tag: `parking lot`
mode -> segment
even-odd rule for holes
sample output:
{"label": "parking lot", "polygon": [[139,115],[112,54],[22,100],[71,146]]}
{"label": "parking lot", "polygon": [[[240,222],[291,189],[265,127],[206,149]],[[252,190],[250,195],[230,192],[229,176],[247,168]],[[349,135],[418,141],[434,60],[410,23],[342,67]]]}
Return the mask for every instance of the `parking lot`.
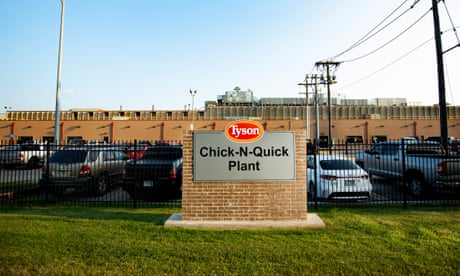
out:
{"label": "parking lot", "polygon": [[[65,202],[100,202],[118,204],[143,202],[140,197],[134,200],[120,182],[122,172],[127,170],[125,165],[116,167],[117,178],[101,191],[94,190],[94,184],[90,185],[86,190],[84,186],[60,186],[59,182],[64,172],[63,168],[77,176],[82,173],[87,173],[83,169],[88,163],[81,162],[71,166],[69,162],[55,165],[55,174],[59,176],[53,186],[45,182],[39,183],[44,172],[40,165],[33,169],[26,164],[18,166],[0,166],[0,202],[15,200],[27,202],[32,197],[34,201],[47,200]],[[458,204],[460,199],[458,190],[444,191],[430,190],[422,195],[414,195],[408,183],[380,177],[359,167],[360,175],[353,179],[349,178],[350,172],[346,175],[331,175],[326,170],[320,173],[326,173],[313,180],[319,183],[323,181],[327,187],[316,193],[309,192],[310,187],[306,187],[308,194],[308,204],[318,203],[335,205],[350,202],[373,205],[378,204],[404,204],[412,202],[416,203],[420,202]],[[311,162],[325,159],[334,159],[334,161],[348,161],[357,164],[356,157],[374,145],[345,145],[336,145],[330,149],[321,148],[315,155],[308,155],[307,182],[309,186],[312,181],[311,177],[314,171],[320,171],[320,162],[313,166],[318,168],[311,170]],[[125,147],[120,145],[102,147],[96,151],[102,152],[98,155],[86,155],[100,158],[101,162],[107,162],[103,170],[115,169],[115,163],[124,165],[128,158],[124,159],[122,151]],[[168,201],[180,204],[181,197],[176,194],[172,197],[166,198],[141,198],[147,202]],[[369,183],[369,189],[357,191],[358,183]],[[91,169],[93,173],[102,163],[92,162]],[[458,155],[453,155],[447,160],[458,162]],[[355,193],[362,197],[358,199],[349,195]],[[333,194],[339,194],[343,198],[333,198]],[[62,161],[68,160],[67,154],[62,156]],[[81,148],[77,150],[71,153],[79,153]],[[438,158],[448,158],[445,154]],[[138,180],[145,185],[146,181]],[[426,155],[419,159],[427,159]],[[51,157],[47,165],[51,165],[51,161]],[[156,181],[148,181],[153,185]],[[90,181],[96,181],[96,176]],[[417,163],[418,157],[414,157]],[[454,168],[457,172],[459,168]],[[324,190],[329,190],[325,194]],[[382,145],[386,143],[378,143]]]}
{"label": "parking lot", "polygon": [[[76,203],[81,202],[95,202],[115,204],[136,204],[165,202],[173,204],[180,204],[181,199],[178,197],[165,200],[158,200],[149,202],[135,201],[118,185],[113,186],[104,194],[99,196],[95,196],[84,190],[68,189],[59,197],[49,194],[39,187],[39,180],[42,174],[42,169],[12,168],[1,168],[0,173],[1,201],[5,202],[13,200],[24,202],[33,199],[34,201],[47,199],[52,201]],[[434,192],[422,197],[415,197],[409,193],[405,187],[405,183],[385,179],[377,177],[372,177],[371,181],[373,189],[369,200],[348,200],[308,199],[308,204],[337,205],[350,203],[363,205],[396,204],[438,203],[459,204],[459,196],[458,192]]]}

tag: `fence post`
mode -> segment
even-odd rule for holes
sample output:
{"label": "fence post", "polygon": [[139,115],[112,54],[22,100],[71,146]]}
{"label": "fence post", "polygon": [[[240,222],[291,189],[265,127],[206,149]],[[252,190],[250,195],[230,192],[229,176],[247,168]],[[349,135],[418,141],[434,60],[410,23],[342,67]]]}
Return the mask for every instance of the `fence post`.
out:
{"label": "fence post", "polygon": [[138,194],[137,183],[137,161],[136,154],[137,146],[137,139],[135,139],[134,142],[134,161],[133,159],[134,165],[134,196],[135,194],[133,201],[133,208],[137,208],[137,198]]}
{"label": "fence post", "polygon": [[[45,200],[48,204],[49,200],[49,184],[48,186],[49,178],[49,167],[50,149],[50,143],[47,143],[46,146],[46,156],[45,169],[45,173],[44,177],[42,174],[43,183],[45,191]],[[43,175],[43,172],[42,173]]]}
{"label": "fence post", "polygon": [[408,186],[409,184],[405,175],[406,167],[406,160],[405,147],[404,138],[402,138],[401,141],[401,155],[402,161],[401,159],[402,166],[401,171],[402,169],[403,183],[404,181],[403,198],[403,205],[404,209],[407,209],[407,191],[409,187]]}
{"label": "fence post", "polygon": [[[318,207],[317,190],[318,184],[317,161],[317,156],[318,152],[316,150],[314,153],[314,176],[315,182],[313,194],[314,200],[315,211],[316,209],[317,211]],[[310,183],[307,183],[307,188],[309,184]]]}

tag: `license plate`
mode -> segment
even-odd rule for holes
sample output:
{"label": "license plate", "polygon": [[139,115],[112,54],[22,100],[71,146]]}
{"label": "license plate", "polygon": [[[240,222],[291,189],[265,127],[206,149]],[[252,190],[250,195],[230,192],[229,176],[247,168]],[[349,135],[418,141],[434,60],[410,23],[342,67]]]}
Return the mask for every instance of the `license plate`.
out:
{"label": "license plate", "polygon": [[143,186],[146,187],[153,187],[154,183],[152,180],[146,180],[143,182]]}
{"label": "license plate", "polygon": [[69,176],[69,172],[67,171],[56,171],[55,174],[56,177],[67,177]]}
{"label": "license plate", "polygon": [[354,186],[355,185],[355,181],[353,180],[344,180],[344,185],[347,186]]}

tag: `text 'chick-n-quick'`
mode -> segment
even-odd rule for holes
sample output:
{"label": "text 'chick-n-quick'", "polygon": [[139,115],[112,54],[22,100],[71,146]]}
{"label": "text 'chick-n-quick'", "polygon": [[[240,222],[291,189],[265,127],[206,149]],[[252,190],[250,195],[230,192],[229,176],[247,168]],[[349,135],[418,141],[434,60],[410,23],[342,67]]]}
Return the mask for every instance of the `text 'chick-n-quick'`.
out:
{"label": "text 'chick-n-quick'", "polygon": [[294,132],[266,132],[260,123],[253,121],[242,120],[232,122],[227,125],[223,134],[218,132],[210,133],[194,133],[194,178],[197,180],[230,180],[234,179],[243,180],[276,180],[283,179],[290,180],[295,177],[295,157],[294,136]]}

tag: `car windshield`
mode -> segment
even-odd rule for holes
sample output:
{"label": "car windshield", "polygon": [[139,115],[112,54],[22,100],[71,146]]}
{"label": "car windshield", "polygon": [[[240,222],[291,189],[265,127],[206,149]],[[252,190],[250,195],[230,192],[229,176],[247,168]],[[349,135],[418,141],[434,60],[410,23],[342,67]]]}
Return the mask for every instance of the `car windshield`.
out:
{"label": "car windshield", "polygon": [[321,168],[325,170],[350,170],[357,169],[358,167],[353,161],[349,160],[321,160],[320,163]]}
{"label": "car windshield", "polygon": [[40,145],[36,144],[24,144],[20,146],[21,150],[40,150],[41,146],[40,148]]}
{"label": "car windshield", "polygon": [[127,147],[128,151],[140,150],[144,150],[146,146],[147,145],[142,145],[142,144],[140,145],[136,145],[138,146],[131,145]]}
{"label": "car windshield", "polygon": [[50,162],[57,163],[80,163],[85,161],[87,153],[87,151],[83,150],[64,150],[62,151],[58,151],[53,154],[50,158]]}
{"label": "car windshield", "polygon": [[425,154],[438,154],[440,155],[445,154],[444,148],[439,144],[435,143],[431,144],[424,144],[408,145],[407,149],[406,151],[408,155]]}

